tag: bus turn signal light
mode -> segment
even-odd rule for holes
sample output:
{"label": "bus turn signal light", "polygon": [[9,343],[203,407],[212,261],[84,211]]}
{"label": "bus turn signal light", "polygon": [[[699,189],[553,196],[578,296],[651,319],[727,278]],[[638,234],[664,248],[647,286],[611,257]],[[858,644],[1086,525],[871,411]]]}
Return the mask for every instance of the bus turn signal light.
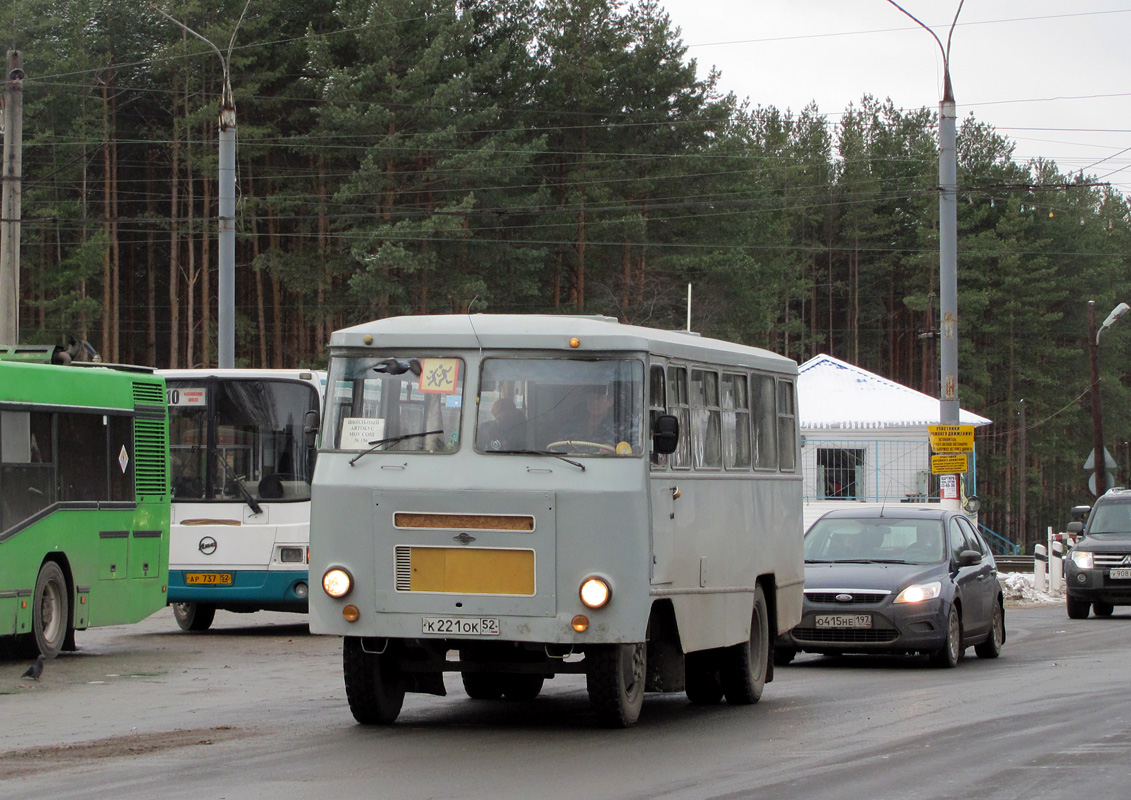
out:
{"label": "bus turn signal light", "polygon": [[572,628],[577,632],[581,633],[586,631],[589,625],[589,621],[587,617],[579,614],[573,617],[571,624]]}
{"label": "bus turn signal light", "polygon": [[360,616],[360,612],[357,606],[349,604],[344,606],[342,610],[343,618],[348,622],[352,623],[358,620]]}

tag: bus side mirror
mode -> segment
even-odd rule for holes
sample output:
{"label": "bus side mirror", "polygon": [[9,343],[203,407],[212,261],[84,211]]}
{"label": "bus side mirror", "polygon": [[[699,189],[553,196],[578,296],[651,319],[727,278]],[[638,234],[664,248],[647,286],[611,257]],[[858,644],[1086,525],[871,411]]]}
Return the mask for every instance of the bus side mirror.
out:
{"label": "bus side mirror", "polygon": [[315,410],[308,410],[304,417],[304,444],[307,449],[313,448],[316,443],[316,438],[320,424],[319,412]]}
{"label": "bus side mirror", "polygon": [[664,455],[673,453],[677,447],[679,436],[679,419],[673,415],[664,414],[657,417],[654,422],[652,434],[654,451],[659,454]]}

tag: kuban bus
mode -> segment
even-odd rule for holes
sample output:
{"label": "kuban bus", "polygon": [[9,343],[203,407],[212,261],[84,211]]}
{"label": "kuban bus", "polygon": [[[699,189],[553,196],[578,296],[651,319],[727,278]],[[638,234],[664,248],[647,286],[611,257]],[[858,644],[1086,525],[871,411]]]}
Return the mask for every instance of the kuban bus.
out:
{"label": "kuban bus", "polygon": [[52,363],[53,347],[0,346],[0,643],[22,655],[41,654],[48,658],[75,647],[75,630],[140,621],[166,605],[170,513],[167,423],[164,382],[149,369],[92,365],[59,366]]}
{"label": "kuban bus", "polygon": [[772,642],[799,621],[803,591],[802,494],[796,414],[796,363],[769,352],[680,332],[659,331],[594,317],[469,315],[389,318],[338,331],[332,337],[325,412],[313,490],[310,570],[319,584],[311,599],[311,631],[342,636],[345,689],[352,714],[362,724],[387,724],[397,719],[406,691],[445,695],[444,672],[460,672],[465,693],[475,700],[536,698],[548,677],[583,673],[595,717],[605,727],[628,727],[638,719],[645,692],[684,692],[693,704],[756,703],[772,673]]}
{"label": "kuban bus", "polygon": [[212,625],[217,609],[239,612],[266,610],[306,612],[308,600],[308,559],[310,486],[315,457],[314,438],[320,412],[325,373],[304,370],[228,369],[162,370],[168,388],[172,497],[169,596],[178,625],[185,631],[203,631]]}

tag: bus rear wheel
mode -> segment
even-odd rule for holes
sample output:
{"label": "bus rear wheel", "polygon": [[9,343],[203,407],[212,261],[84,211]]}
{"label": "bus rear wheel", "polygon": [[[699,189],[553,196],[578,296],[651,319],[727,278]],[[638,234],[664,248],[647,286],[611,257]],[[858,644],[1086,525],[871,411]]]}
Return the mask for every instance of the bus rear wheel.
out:
{"label": "bus rear wheel", "polygon": [[715,651],[700,651],[686,654],[685,659],[685,691],[689,701],[696,705],[717,705],[723,697],[723,687],[719,672]]}
{"label": "bus rear wheel", "polygon": [[496,700],[502,697],[504,689],[503,676],[497,673],[489,673],[480,672],[476,673],[462,673],[461,677],[465,692],[472,700]]}
{"label": "bus rear wheel", "polygon": [[503,692],[509,700],[522,702],[535,700],[541,692],[546,676],[534,674],[515,674],[507,676],[504,685]]}
{"label": "bus rear wheel", "polygon": [[206,630],[210,627],[214,620],[216,608],[210,605],[195,603],[172,603],[174,616],[181,630],[197,632]]}
{"label": "bus rear wheel", "polygon": [[723,653],[720,665],[720,674],[725,695],[729,704],[746,705],[758,703],[768,676],[770,643],[768,613],[763,589],[758,585],[755,592],[749,641],[727,648]]}
{"label": "bus rear wheel", "polygon": [[386,640],[382,653],[364,651],[361,638],[345,637],[343,647],[343,671],[348,704],[357,723],[368,725],[385,725],[393,723],[398,717],[402,707],[405,694],[405,684],[400,667],[399,648],[393,640]]}
{"label": "bus rear wheel", "polygon": [[69,594],[65,577],[60,567],[54,561],[48,561],[42,566],[37,578],[33,598],[32,621],[33,638],[37,649],[45,658],[54,658],[60,652],[71,635]]}
{"label": "bus rear wheel", "polygon": [[631,644],[597,645],[586,650],[586,666],[587,689],[591,704],[601,725],[610,728],[629,728],[638,720],[644,699],[646,672],[646,642]]}

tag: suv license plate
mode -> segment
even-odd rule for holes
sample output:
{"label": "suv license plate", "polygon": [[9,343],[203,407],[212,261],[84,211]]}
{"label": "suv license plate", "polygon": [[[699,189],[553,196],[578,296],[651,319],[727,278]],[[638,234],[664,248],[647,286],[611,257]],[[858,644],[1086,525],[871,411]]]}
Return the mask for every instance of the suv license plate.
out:
{"label": "suv license plate", "polygon": [[498,618],[431,617],[422,617],[422,634],[427,635],[489,636],[498,636],[500,632]]}
{"label": "suv license plate", "polygon": [[817,615],[815,619],[815,624],[817,628],[830,628],[834,629],[841,628],[872,628],[872,616],[868,614],[827,614],[825,615]]}
{"label": "suv license plate", "polygon": [[1112,579],[1131,579],[1131,568],[1111,568],[1108,576]]}

